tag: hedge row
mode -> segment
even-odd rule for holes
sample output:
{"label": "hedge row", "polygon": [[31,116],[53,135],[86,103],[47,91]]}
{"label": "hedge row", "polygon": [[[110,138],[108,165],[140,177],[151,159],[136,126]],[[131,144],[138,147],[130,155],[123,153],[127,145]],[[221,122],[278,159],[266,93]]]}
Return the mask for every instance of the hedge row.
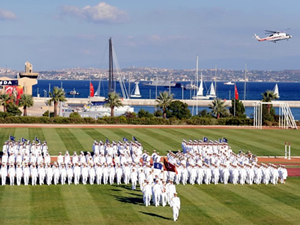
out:
{"label": "hedge row", "polygon": [[0,123],[13,123],[20,124],[18,123],[31,124],[118,124],[151,125],[245,125],[249,126],[253,125],[253,120],[248,118],[219,118],[221,119],[209,118],[195,117],[191,119],[184,119],[180,120],[176,118],[172,118],[166,119],[154,117],[150,118],[126,118],[125,116],[113,117],[107,117],[95,119],[91,118],[79,118],[57,117],[53,118],[45,117],[20,117],[10,116],[5,118],[0,118]]}

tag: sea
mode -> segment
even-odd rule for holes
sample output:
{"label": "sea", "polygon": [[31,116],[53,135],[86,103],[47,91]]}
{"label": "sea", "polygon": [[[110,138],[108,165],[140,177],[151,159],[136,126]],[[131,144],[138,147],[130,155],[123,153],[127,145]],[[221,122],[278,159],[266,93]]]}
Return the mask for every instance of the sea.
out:
{"label": "sea", "polygon": [[[95,91],[100,87],[100,96],[108,97],[108,81],[90,80],[38,80],[38,84],[33,86],[33,96],[48,97],[50,91],[56,86],[60,88],[63,88],[66,93],[66,97],[71,98],[88,98],[90,83],[91,82]],[[262,100],[262,94],[267,90],[273,90],[276,84],[278,84],[280,99],[282,101],[300,101],[300,83],[284,82],[247,82],[245,87],[245,82],[236,82],[236,84],[240,100]],[[169,87],[163,87],[147,86],[140,82],[139,87],[142,100],[143,99],[154,99],[158,96],[160,92],[169,91]],[[234,97],[234,85],[226,85],[222,82],[216,82],[216,91],[217,97],[228,101]],[[192,99],[192,96],[196,95],[196,91],[192,90],[185,90],[182,88],[170,88],[174,98],[179,100],[184,99]],[[133,106],[136,113],[141,109],[143,109],[152,113],[156,110],[154,106]],[[129,82],[125,82],[127,92],[133,94],[135,86],[135,82],[131,82],[129,87]],[[194,115],[206,108],[209,112],[209,107],[189,107],[193,115]],[[300,108],[291,108],[295,120],[300,120]],[[246,107],[246,113],[248,117],[253,117],[253,107]],[[211,82],[204,82],[204,93],[207,93],[210,86]],[[117,93],[122,93],[119,83],[117,81],[115,85]],[[73,90],[79,93],[79,95],[68,95],[68,93]],[[190,82],[179,82],[183,86]],[[278,109],[276,109],[278,114]]]}

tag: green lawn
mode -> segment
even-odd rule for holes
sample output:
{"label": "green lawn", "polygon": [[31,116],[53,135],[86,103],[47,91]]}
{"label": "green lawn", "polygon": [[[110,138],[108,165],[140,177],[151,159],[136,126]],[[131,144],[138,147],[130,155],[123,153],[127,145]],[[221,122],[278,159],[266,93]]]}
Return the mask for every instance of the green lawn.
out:
{"label": "green lawn", "polygon": [[[90,185],[85,185],[32,186],[0,186],[0,224],[152,224],[173,224],[171,207],[145,207],[142,202],[142,193],[138,191],[131,191],[130,186]],[[55,155],[60,151],[91,151],[94,140],[120,140],[124,137],[131,139],[132,135],[142,142],[145,149],[151,152],[154,148],[164,154],[169,150],[179,150],[182,139],[202,139],[204,135],[210,139],[226,137],[230,145],[236,152],[241,149],[245,151],[249,150],[258,155],[284,155],[284,142],[289,140],[292,144],[292,155],[299,155],[300,143],[299,137],[300,131],[296,130],[255,130],[225,129],[103,129],[31,128],[0,128],[0,144],[8,139],[9,135],[14,135],[18,140],[22,137],[33,140],[35,136],[42,140],[47,140],[51,154]],[[177,191],[181,200],[181,209],[178,224],[300,224],[300,177],[289,177],[286,184],[270,185],[212,185],[177,185]]]}
{"label": "green lawn", "polygon": [[[142,195],[140,191],[132,191],[129,186],[103,185],[67,185],[45,186],[10,186],[0,187],[0,197],[1,209],[0,224],[152,224],[172,224],[172,209],[168,206],[164,207],[144,206],[142,200]],[[269,185],[223,185],[177,185],[177,191],[181,200],[181,207],[180,216],[177,223],[182,224],[299,224],[300,218],[300,178],[288,178],[287,184]]]}

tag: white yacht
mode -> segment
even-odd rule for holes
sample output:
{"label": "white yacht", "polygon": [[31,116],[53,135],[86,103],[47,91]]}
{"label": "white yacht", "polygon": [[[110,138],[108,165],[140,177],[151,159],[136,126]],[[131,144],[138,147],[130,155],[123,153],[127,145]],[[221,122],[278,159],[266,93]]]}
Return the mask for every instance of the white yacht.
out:
{"label": "white yacht", "polygon": [[130,95],[130,97],[140,98],[141,96],[139,86],[139,82],[135,82],[135,87],[133,91],[133,94]]}

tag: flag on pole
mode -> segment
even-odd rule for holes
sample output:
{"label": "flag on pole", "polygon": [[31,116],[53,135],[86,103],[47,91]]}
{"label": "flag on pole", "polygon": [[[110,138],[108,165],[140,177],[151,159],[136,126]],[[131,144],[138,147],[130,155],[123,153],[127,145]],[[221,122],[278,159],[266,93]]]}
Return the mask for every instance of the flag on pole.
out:
{"label": "flag on pole", "polygon": [[28,140],[22,137],[21,140],[22,142],[26,142]]}
{"label": "flag on pole", "polygon": [[123,136],[123,141],[126,142],[128,142],[128,139],[124,137]]}
{"label": "flag on pole", "polygon": [[94,97],[94,88],[92,83],[90,81],[90,97]]}
{"label": "flag on pole", "polygon": [[239,98],[238,89],[237,91],[237,86],[235,84],[235,100],[238,100]]}
{"label": "flag on pole", "polygon": [[132,140],[134,141],[138,141],[137,140],[135,136],[132,136]]}
{"label": "flag on pole", "polygon": [[207,136],[206,138],[205,136],[203,139],[203,142],[207,142],[208,140]]}
{"label": "flag on pole", "polygon": [[11,135],[10,134],[9,138],[11,141],[15,141],[15,137]]}
{"label": "flag on pole", "polygon": [[36,135],[35,137],[35,141],[37,141],[38,143],[42,143],[41,142],[37,137]]}
{"label": "flag on pole", "polygon": [[226,143],[227,143],[228,140],[225,138],[223,138],[223,142]]}
{"label": "flag on pole", "polygon": [[165,171],[166,170],[170,172],[176,172],[174,173],[178,174],[177,170],[175,166],[176,165],[174,165],[166,160],[164,160]]}
{"label": "flag on pole", "polygon": [[160,163],[154,163],[154,169],[158,169],[161,170],[162,168],[162,164]]}

